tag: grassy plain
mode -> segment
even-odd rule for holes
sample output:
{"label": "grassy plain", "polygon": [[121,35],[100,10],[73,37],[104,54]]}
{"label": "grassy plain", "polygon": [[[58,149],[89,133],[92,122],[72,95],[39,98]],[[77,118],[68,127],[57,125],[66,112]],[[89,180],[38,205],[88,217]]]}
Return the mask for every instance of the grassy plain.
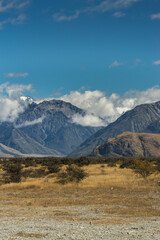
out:
{"label": "grassy plain", "polygon": [[[145,179],[135,173],[130,169],[122,169],[118,166],[114,167],[108,167],[107,164],[97,164],[95,165],[84,166],[83,169],[88,173],[88,177],[79,183],[70,183],[63,185],[56,183],[56,174],[53,173],[39,178],[33,178],[29,177],[25,178],[19,183],[2,184],[0,187],[0,196],[1,216],[20,216],[24,215],[29,217],[37,214],[39,215],[56,219],[62,219],[78,221],[91,221],[97,224],[118,223],[122,223],[135,220],[135,219],[140,218],[156,217],[160,216],[160,187],[158,183],[160,180],[160,173],[155,173]],[[40,165],[35,167],[29,167],[31,171],[42,167]]]}

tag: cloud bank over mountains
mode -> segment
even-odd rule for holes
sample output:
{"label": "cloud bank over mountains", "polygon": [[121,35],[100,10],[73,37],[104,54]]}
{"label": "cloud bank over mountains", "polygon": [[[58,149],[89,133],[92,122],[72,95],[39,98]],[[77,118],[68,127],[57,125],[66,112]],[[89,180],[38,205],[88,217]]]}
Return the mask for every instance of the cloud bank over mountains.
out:
{"label": "cloud bank over mountains", "polygon": [[21,100],[21,98],[20,98],[23,94],[24,92],[29,91],[29,93],[32,89],[32,85],[21,85],[15,84],[17,85],[10,85],[9,83],[5,83],[1,85],[0,86],[0,122],[8,121],[9,122],[14,122],[20,113],[22,113],[26,108],[28,104],[26,101]]}
{"label": "cloud bank over mountains", "polygon": [[74,105],[87,111],[89,115],[83,117],[78,115],[73,118],[73,121],[82,125],[87,126],[85,125],[96,126],[105,126],[109,123],[114,121],[121,115],[125,112],[132,109],[136,106],[142,104],[155,102],[160,100],[160,89],[158,86],[151,88],[144,91],[134,91],[132,90],[125,93],[122,96],[113,92],[109,97],[106,93],[98,90],[92,91],[84,91],[86,92],[74,91],[70,92],[70,94],[62,96],[60,99],[71,103]]}
{"label": "cloud bank over mountains", "polygon": [[[121,95],[114,93],[108,95],[104,92],[98,90],[92,91],[72,91],[68,94],[62,96],[56,99],[62,100],[70,103],[86,111],[86,115],[82,116],[82,115],[77,114],[72,117],[72,121],[83,126],[105,126],[109,123],[112,122],[125,112],[132,109],[136,106],[142,104],[155,102],[160,100],[160,90],[159,85],[151,88],[144,91],[140,91],[132,90],[125,93]],[[0,85],[0,122],[8,121],[10,122],[14,122],[20,114],[28,107],[29,101],[26,101],[27,98],[21,98],[26,94],[33,92],[32,85],[14,84],[5,83]],[[25,126],[36,124],[42,122],[45,116],[41,117],[43,118],[38,119],[33,122],[26,122]],[[44,100],[52,100],[51,99],[43,99],[39,101],[34,102],[38,104]]]}

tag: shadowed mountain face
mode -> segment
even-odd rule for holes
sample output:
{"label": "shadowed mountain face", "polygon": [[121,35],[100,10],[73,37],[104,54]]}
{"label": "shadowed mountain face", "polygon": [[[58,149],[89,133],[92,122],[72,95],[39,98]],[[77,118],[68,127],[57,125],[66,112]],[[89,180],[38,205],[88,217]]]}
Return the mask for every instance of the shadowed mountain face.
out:
{"label": "shadowed mountain face", "polygon": [[86,114],[83,110],[76,107],[69,103],[63,101],[57,100],[52,100],[50,101],[45,101],[38,104],[34,103],[28,105],[28,107],[18,118],[14,124],[5,122],[0,124],[0,143],[17,150],[25,154],[35,154],[49,156],[62,156],[66,155],[72,151],[90,136],[96,132],[99,128],[90,127],[86,127],[76,124],[72,123],[72,116],[75,114],[79,114],[83,116]]}
{"label": "shadowed mountain face", "polygon": [[118,135],[128,131],[133,132],[148,132],[152,133],[153,132],[155,133],[160,132],[160,102],[156,102],[158,103],[140,105],[129,111],[124,114],[114,122],[110,124],[106,127],[100,130],[91,136],[74,151],[69,155],[71,156],[75,156],[88,155],[92,152],[95,147],[102,144],[110,138],[116,137]]}
{"label": "shadowed mountain face", "polygon": [[114,157],[112,158],[121,157],[133,157],[137,156],[148,157],[160,157],[160,134],[140,133],[136,133],[126,132],[122,134],[117,136],[118,137],[108,139],[105,143],[95,148],[91,155],[93,156],[100,157]]}

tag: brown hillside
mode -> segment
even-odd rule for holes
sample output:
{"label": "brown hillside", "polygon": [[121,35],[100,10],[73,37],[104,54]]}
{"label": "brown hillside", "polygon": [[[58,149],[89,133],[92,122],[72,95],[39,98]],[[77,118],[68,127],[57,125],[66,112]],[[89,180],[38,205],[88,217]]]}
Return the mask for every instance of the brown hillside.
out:
{"label": "brown hillside", "polygon": [[121,157],[119,156],[128,157],[138,156],[147,157],[160,157],[160,134],[137,133],[128,132],[124,132],[124,133],[117,136],[118,137],[108,139],[105,143],[101,145],[96,147],[92,153],[92,155],[96,156],[115,157]]}

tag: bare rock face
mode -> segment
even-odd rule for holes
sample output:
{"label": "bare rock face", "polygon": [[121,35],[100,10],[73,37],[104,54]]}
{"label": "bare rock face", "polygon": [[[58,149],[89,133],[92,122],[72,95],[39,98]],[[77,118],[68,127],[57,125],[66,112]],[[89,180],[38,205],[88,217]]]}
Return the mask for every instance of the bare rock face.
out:
{"label": "bare rock face", "polygon": [[77,156],[88,155],[92,152],[95,147],[102,144],[108,140],[109,138],[113,138],[122,133],[125,132],[129,131],[135,133],[147,132],[152,133],[160,133],[160,102],[155,102],[157,103],[139,105],[132,110],[129,111],[124,114],[114,122],[110,124],[106,127],[100,130],[90,137],[83,143],[74,151],[69,155],[72,156]]}
{"label": "bare rock face", "polygon": [[160,157],[160,134],[140,133],[125,132],[125,133],[119,135],[114,138],[112,138],[108,139],[105,143],[101,145],[96,147],[93,151],[91,155],[93,156],[100,157],[133,157],[137,156],[146,157]]}

